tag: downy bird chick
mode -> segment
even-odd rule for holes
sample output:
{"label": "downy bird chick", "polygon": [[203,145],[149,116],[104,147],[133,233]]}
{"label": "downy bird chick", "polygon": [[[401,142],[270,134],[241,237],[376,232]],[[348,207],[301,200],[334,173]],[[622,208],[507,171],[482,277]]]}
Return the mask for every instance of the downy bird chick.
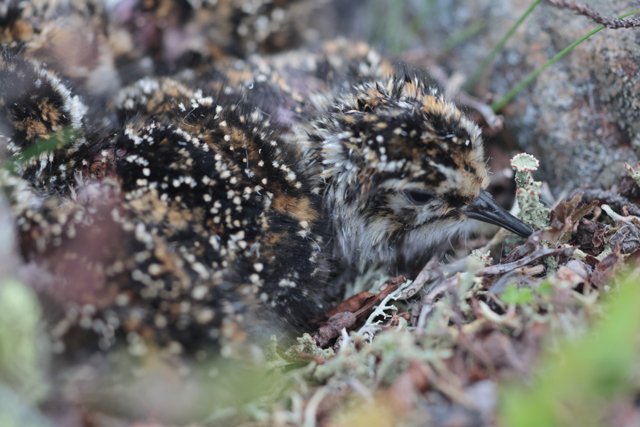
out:
{"label": "downy bird chick", "polygon": [[434,247],[445,243],[462,230],[467,218],[473,218],[501,226],[521,236],[532,234],[529,228],[496,204],[485,190],[489,183],[480,129],[451,103],[418,79],[406,76],[367,81],[328,103],[326,111],[320,114],[311,135],[318,147],[317,161],[322,164],[322,185],[315,190],[323,192],[325,209],[332,221],[336,242],[334,252],[336,258],[345,260],[360,270],[372,265],[394,266],[421,259]]}

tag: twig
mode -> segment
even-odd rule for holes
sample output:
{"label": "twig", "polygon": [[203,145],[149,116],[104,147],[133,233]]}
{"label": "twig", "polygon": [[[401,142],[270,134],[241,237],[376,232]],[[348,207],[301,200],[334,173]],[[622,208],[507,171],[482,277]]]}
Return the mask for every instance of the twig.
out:
{"label": "twig", "polygon": [[627,216],[623,216],[618,214],[611,209],[611,207],[604,203],[600,208],[604,211],[613,219],[618,222],[624,222],[631,223],[637,226],[640,226],[640,219],[636,216],[631,215]]}
{"label": "twig", "polygon": [[528,237],[526,241],[512,250],[507,257],[502,260],[503,263],[509,263],[517,260],[533,252],[538,246],[541,240],[541,237],[543,233],[543,230],[538,230]]}
{"label": "twig", "polygon": [[316,415],[318,407],[324,397],[327,393],[326,391],[326,387],[320,387],[316,392],[309,401],[304,411],[304,420],[303,427],[316,427]]}
{"label": "twig", "polygon": [[440,252],[435,253],[423,268],[410,286],[403,290],[401,294],[401,299],[407,299],[411,297],[416,294],[419,290],[423,289],[426,283],[430,280],[432,271],[439,273],[438,266],[442,259],[444,252],[440,251]]}
{"label": "twig", "polygon": [[434,301],[441,296],[451,287],[456,285],[460,276],[456,275],[447,279],[442,283],[432,288],[423,299],[423,303],[416,328],[416,333],[421,333],[424,329],[426,318],[431,311],[433,307]]}
{"label": "twig", "polygon": [[546,3],[556,8],[570,10],[579,15],[586,16],[596,23],[610,29],[635,28],[640,27],[640,18],[609,18],[603,16],[587,4],[582,4],[578,3],[573,0],[545,0]]}
{"label": "twig", "polygon": [[[374,320],[379,316],[383,316],[384,318],[393,317],[384,311],[389,310],[397,311],[397,307],[393,305],[387,305],[392,300],[396,300],[401,299],[402,292],[409,286],[410,282],[403,276],[399,276],[391,281],[397,281],[386,286],[389,287],[383,289],[378,296],[385,295],[384,299],[378,304],[368,317],[365,323],[357,332],[361,334],[367,332],[372,334],[381,328],[378,325],[382,322]],[[354,313],[359,317],[365,312],[362,308]]]}
{"label": "twig", "polygon": [[373,393],[360,381],[356,378],[347,378],[346,382],[356,393],[362,397],[368,402],[373,402]]}
{"label": "twig", "polygon": [[545,267],[541,264],[529,267],[524,267],[515,269],[501,277],[488,289],[488,293],[497,295],[502,293],[507,287],[509,283],[516,282],[520,280],[528,282],[536,282],[532,277],[541,274],[545,272]]}
{"label": "twig", "polygon": [[564,255],[569,256],[574,253],[575,248],[571,247],[570,248],[550,249],[541,249],[517,261],[510,263],[490,266],[479,270],[476,275],[493,275],[502,274],[524,266],[540,258],[552,255]]}
{"label": "twig", "polygon": [[464,392],[461,387],[459,378],[445,367],[441,363],[437,364],[433,361],[427,364],[427,368],[431,367],[433,374],[429,375],[429,381],[433,388],[439,391],[454,402],[456,402],[468,408],[477,409],[477,404],[470,399]]}

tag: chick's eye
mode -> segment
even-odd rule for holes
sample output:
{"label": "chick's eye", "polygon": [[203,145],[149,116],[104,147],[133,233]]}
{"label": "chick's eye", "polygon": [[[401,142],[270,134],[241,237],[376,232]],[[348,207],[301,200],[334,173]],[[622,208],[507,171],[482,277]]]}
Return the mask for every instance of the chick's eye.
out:
{"label": "chick's eye", "polygon": [[419,205],[423,205],[429,203],[434,197],[429,193],[424,191],[416,190],[408,190],[404,192],[404,193],[407,198],[414,204]]}

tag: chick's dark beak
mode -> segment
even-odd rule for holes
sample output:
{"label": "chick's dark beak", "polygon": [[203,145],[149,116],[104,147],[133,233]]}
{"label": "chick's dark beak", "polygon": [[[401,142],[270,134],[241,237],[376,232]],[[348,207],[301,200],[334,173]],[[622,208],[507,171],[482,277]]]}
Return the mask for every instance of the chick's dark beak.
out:
{"label": "chick's dark beak", "polygon": [[533,230],[500,206],[497,205],[490,194],[482,190],[477,198],[466,207],[462,212],[466,214],[469,218],[500,226],[522,237],[527,237],[533,233]]}

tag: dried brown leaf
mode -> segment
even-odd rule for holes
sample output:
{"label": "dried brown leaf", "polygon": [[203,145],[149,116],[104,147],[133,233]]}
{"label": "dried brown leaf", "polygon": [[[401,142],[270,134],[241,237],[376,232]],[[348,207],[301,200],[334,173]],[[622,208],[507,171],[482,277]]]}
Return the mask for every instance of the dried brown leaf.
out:
{"label": "dried brown leaf", "polygon": [[330,341],[340,336],[342,328],[349,330],[356,325],[357,320],[367,316],[372,312],[375,306],[379,305],[382,300],[397,289],[402,284],[407,280],[404,276],[400,275],[383,284],[381,292],[376,295],[364,292],[355,295],[342,303],[328,314],[328,320],[323,325],[319,327],[313,337],[317,341],[319,346],[323,348],[327,347]]}
{"label": "dried brown leaf", "polygon": [[391,293],[398,289],[398,287],[406,282],[407,280],[404,276],[400,275],[390,280],[383,285],[380,292],[373,299],[367,300],[361,308],[354,313],[359,318],[363,316],[367,316],[373,311],[374,307],[380,304],[384,298],[385,298]]}
{"label": "dried brown leaf", "polygon": [[579,222],[576,232],[572,236],[572,241],[576,242],[581,250],[586,253],[592,255],[599,255],[605,247],[603,247],[604,239],[604,234],[606,230],[606,226],[601,223],[588,220],[583,218]]}
{"label": "dried brown leaf", "polygon": [[622,258],[618,242],[615,242],[615,247],[614,251],[599,262],[594,271],[588,278],[589,282],[594,286],[599,288],[607,284],[610,280],[615,272],[622,264]]}
{"label": "dried brown leaf", "polygon": [[605,203],[612,207],[616,211],[621,212],[626,207],[630,215],[640,216],[640,208],[627,198],[616,192],[599,189],[588,189],[584,191],[584,200],[588,200],[597,201],[601,204]]}
{"label": "dried brown leaf", "polygon": [[593,211],[598,204],[596,200],[587,205],[577,208],[583,197],[583,193],[577,193],[572,199],[559,203],[557,207],[551,212],[550,217],[549,228],[544,231],[542,235],[542,239],[549,241],[555,244],[563,244],[568,242],[571,236],[574,227],[578,222],[582,218]]}
{"label": "dried brown leaf", "polygon": [[326,315],[329,318],[338,313],[345,312],[354,312],[358,310],[370,300],[370,299],[375,297],[375,294],[368,292],[361,292],[355,295],[354,295],[341,303]]}

